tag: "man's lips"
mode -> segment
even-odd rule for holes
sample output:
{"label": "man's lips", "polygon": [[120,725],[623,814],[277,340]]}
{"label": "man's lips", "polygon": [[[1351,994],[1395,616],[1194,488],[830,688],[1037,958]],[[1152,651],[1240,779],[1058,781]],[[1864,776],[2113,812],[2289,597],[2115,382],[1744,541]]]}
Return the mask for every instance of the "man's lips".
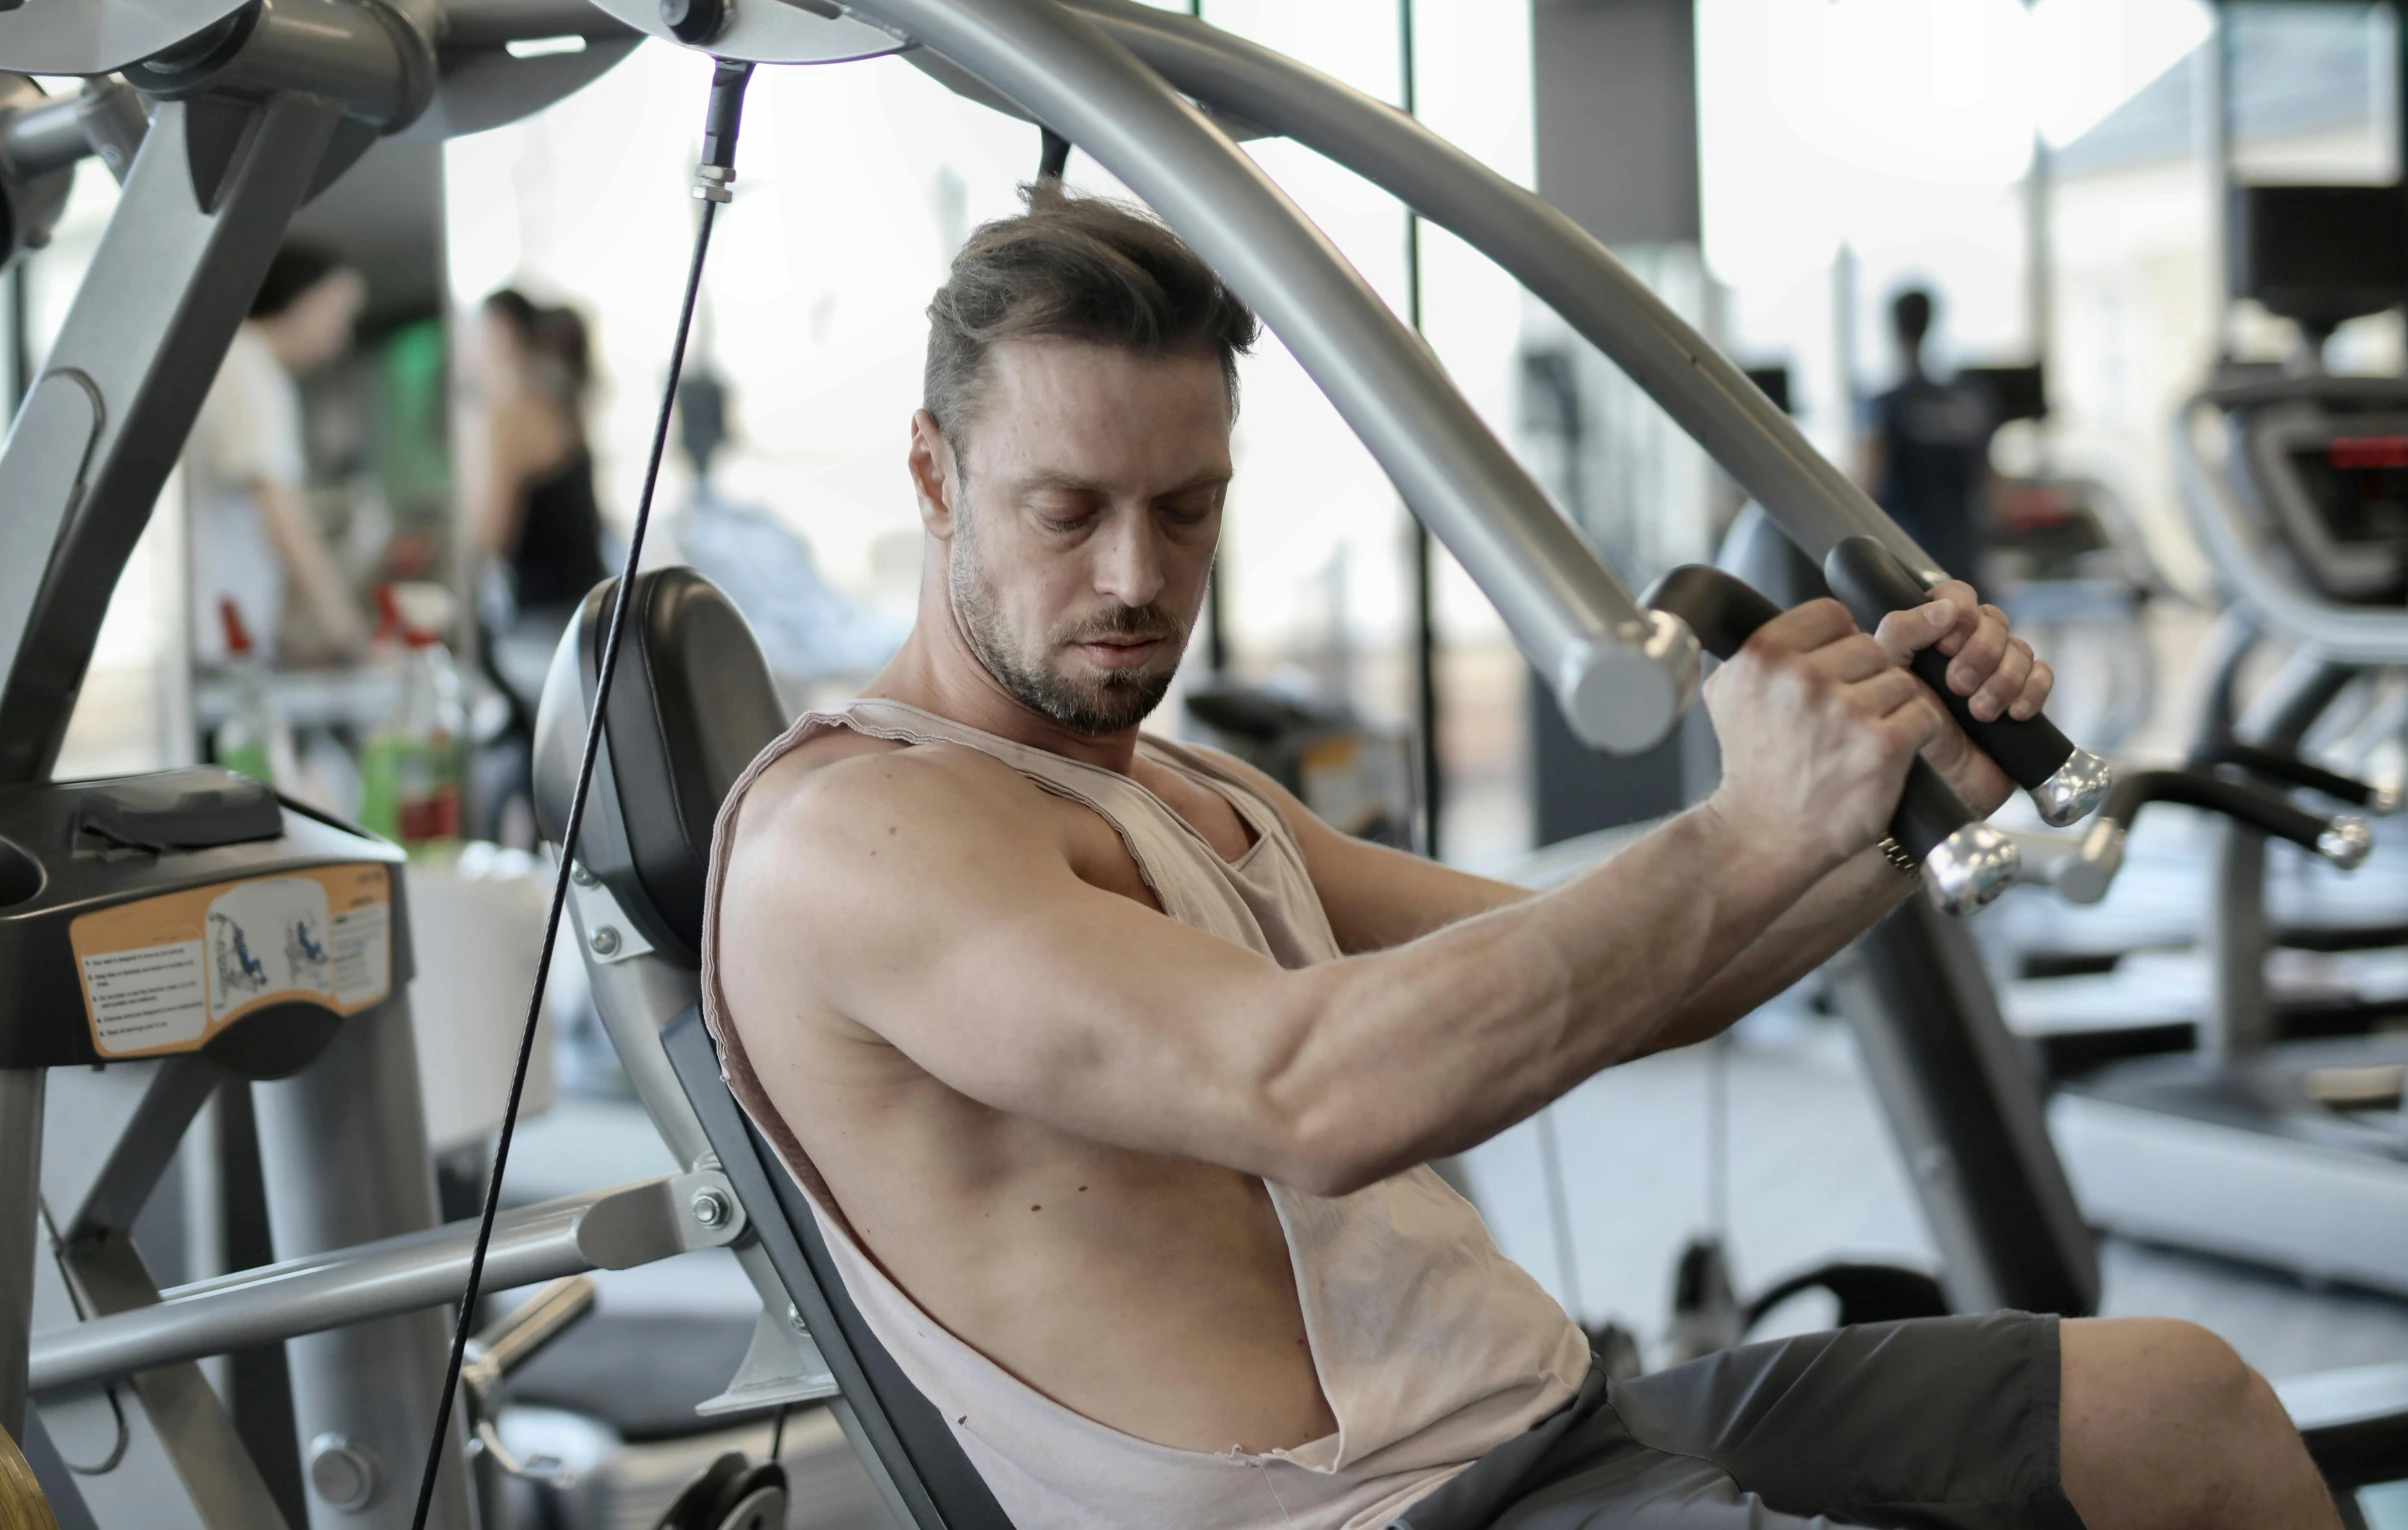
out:
{"label": "man's lips", "polygon": [[1116,634],[1109,636],[1080,641],[1075,644],[1091,661],[1108,668],[1132,668],[1143,664],[1157,652],[1166,640],[1160,637],[1140,637]]}

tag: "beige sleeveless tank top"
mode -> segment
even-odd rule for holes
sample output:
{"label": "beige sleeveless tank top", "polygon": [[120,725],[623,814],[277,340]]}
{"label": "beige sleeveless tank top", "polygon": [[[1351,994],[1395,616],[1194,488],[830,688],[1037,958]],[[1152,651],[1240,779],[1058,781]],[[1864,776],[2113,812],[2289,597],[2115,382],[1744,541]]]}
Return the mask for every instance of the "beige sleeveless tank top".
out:
{"label": "beige sleeveless tank top", "polygon": [[1341,954],[1294,840],[1274,806],[1207,754],[1147,736],[1138,746],[1153,760],[1222,794],[1253,830],[1255,844],[1231,864],[1151,792],[1124,775],[1011,742],[896,702],[868,699],[804,717],[761,754],[731,792],[717,820],[704,940],[703,1005],[730,1087],[809,1195],[832,1257],[865,1321],[940,1412],[1017,1530],[1375,1530],[1482,1455],[1572,1401],[1591,1361],[1586,1338],[1536,1282],[1497,1250],[1477,1212],[1425,1166],[1340,1198],[1265,1184],[1287,1239],[1311,1353],[1338,1432],[1300,1446],[1263,1453],[1186,1451],[1140,1440],[1064,1407],[1018,1380],[921,1311],[859,1243],[797,1139],[768,1101],[724,1012],[719,965],[717,912],[727,846],[752,781],[787,751],[836,727],[904,743],[952,742],[994,755],[1048,791],[1091,808],[1117,831],[1168,916],[1297,968]]}

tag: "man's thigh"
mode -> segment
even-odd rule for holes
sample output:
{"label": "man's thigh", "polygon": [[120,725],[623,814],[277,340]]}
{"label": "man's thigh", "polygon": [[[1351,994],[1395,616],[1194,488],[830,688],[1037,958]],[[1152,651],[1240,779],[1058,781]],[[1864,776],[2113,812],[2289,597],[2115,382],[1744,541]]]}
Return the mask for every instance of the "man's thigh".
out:
{"label": "man's thigh", "polygon": [[2059,1337],[2055,1319],[2001,1314],[1857,1327],[1746,1347],[1610,1387],[1596,1408],[1556,1438],[1515,1488],[1495,1530],[1731,1530],[1832,1524],[1946,1530],[2081,1530],[2059,1480]]}

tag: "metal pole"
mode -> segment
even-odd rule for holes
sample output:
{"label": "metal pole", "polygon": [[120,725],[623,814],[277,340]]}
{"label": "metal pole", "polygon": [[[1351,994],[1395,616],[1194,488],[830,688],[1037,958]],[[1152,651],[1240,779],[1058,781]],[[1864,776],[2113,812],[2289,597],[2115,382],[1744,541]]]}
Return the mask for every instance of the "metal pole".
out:
{"label": "metal pole", "polygon": [[2231,13],[2229,5],[2220,0],[2212,9],[2213,33],[2200,54],[2198,116],[2203,144],[2211,233],[2206,287],[2209,306],[2209,360],[2211,369],[2230,356],[2232,124],[2230,97],[2232,65]]}
{"label": "metal pole", "polygon": [[[2033,360],[2040,368],[2044,386],[2048,379],[2053,342],[2055,271],[2053,240],[2054,153],[2040,133],[2035,130],[2026,188],[2027,248],[2027,309]],[[2046,431],[2037,436],[2041,444],[2040,473],[2048,472]]]}
{"label": "metal pole", "polygon": [[0,1429],[21,1443],[25,1430],[35,1261],[40,1240],[41,1203],[39,1193],[45,1074],[39,1069],[0,1069]]}
{"label": "metal pole", "polygon": [[[160,1301],[43,1332],[34,1346],[28,1385],[38,1394],[62,1393],[165,1366],[457,1301],[469,1260],[474,1229],[437,1228],[346,1249],[222,1275],[162,1292]],[[673,1175],[512,1211],[499,1220],[486,1267],[497,1290],[605,1268],[628,1268],[734,1240],[742,1230],[733,1220],[708,1227],[693,1220],[689,1207],[701,1184],[732,1200],[723,1175]]]}
{"label": "metal pole", "polygon": [[[1229,647],[1226,628],[1226,602],[1224,593],[1225,563],[1217,554],[1205,589],[1206,659],[1209,672],[1217,676],[1226,672],[1229,660]],[[1202,20],[1203,0],[1187,0],[1187,13],[1193,19]],[[1225,524],[1222,535],[1226,537]]]}
{"label": "metal pole", "polygon": [[[1422,852],[1433,860],[1442,858],[1443,766],[1440,754],[1440,714],[1434,598],[1434,544],[1427,526],[1409,517],[1413,577],[1416,704],[1416,731],[1421,747],[1421,784]],[[1409,205],[1405,209],[1404,248],[1407,322],[1417,336],[1424,331],[1421,215]],[[1418,117],[1414,0],[1399,0],[1400,108],[1409,117]]]}
{"label": "metal pole", "polygon": [[9,397],[8,410],[10,417],[21,407],[30,388],[33,368],[30,328],[30,267],[21,260],[8,274],[7,298],[9,331],[8,374]]}
{"label": "metal pole", "polygon": [[[426,1141],[408,999],[398,994],[379,1007],[349,1019],[323,1056],[292,1079],[254,1085],[263,1172],[277,1257],[289,1260],[436,1226],[433,1174]],[[438,1308],[293,1340],[288,1345],[296,1424],[310,1486],[310,1517],[314,1530],[403,1530],[415,1507],[408,1486],[432,1428],[444,1370],[448,1324]],[[455,1428],[450,1463],[429,1525],[458,1530],[470,1527],[469,1481]]]}

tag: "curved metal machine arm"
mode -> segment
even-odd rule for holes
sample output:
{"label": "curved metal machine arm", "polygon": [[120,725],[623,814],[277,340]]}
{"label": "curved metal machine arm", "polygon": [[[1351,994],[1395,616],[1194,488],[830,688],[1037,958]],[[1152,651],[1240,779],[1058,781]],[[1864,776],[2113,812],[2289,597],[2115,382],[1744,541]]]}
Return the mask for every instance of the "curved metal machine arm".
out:
{"label": "curved metal machine arm", "polygon": [[1407,502],[1487,592],[1531,661],[1552,684],[1576,733],[1593,746],[1630,753],[1662,738],[1688,700],[1697,664],[1695,640],[1668,620],[1650,617],[1459,396],[1433,356],[1281,191],[1236,146],[1098,28],[1048,0],[854,0],[852,13],[892,25],[964,67],[1037,114],[1137,191],[1259,308],[1385,468]]}
{"label": "curved metal machine arm", "polygon": [[[1633,753],[1662,739],[1692,695],[1697,663],[1696,641],[1672,619],[1647,613],[1456,392],[1433,356],[1273,182],[1218,129],[1086,17],[1048,0],[851,0],[844,13],[924,46],[1064,134],[1142,196],[1261,312],[1377,458],[1410,506],[1488,594],[1531,662],[1550,682],[1576,732],[1594,747]],[[709,46],[717,53],[761,51],[766,62],[805,57],[767,27],[775,12],[754,4]],[[618,17],[659,36],[665,29],[647,0],[597,0]],[[790,8],[779,31],[807,42],[807,12]]]}
{"label": "curved metal machine arm", "polygon": [[1851,535],[1873,535],[1928,583],[1944,572],[1737,368],[1592,236],[1538,195],[1515,184],[1413,118],[1302,63],[1192,18],[1123,0],[1066,0],[1177,88],[1214,108],[1303,144],[1370,180],[1493,259],[1616,363],[1765,508],[1809,556],[1819,562],[1837,542]]}

